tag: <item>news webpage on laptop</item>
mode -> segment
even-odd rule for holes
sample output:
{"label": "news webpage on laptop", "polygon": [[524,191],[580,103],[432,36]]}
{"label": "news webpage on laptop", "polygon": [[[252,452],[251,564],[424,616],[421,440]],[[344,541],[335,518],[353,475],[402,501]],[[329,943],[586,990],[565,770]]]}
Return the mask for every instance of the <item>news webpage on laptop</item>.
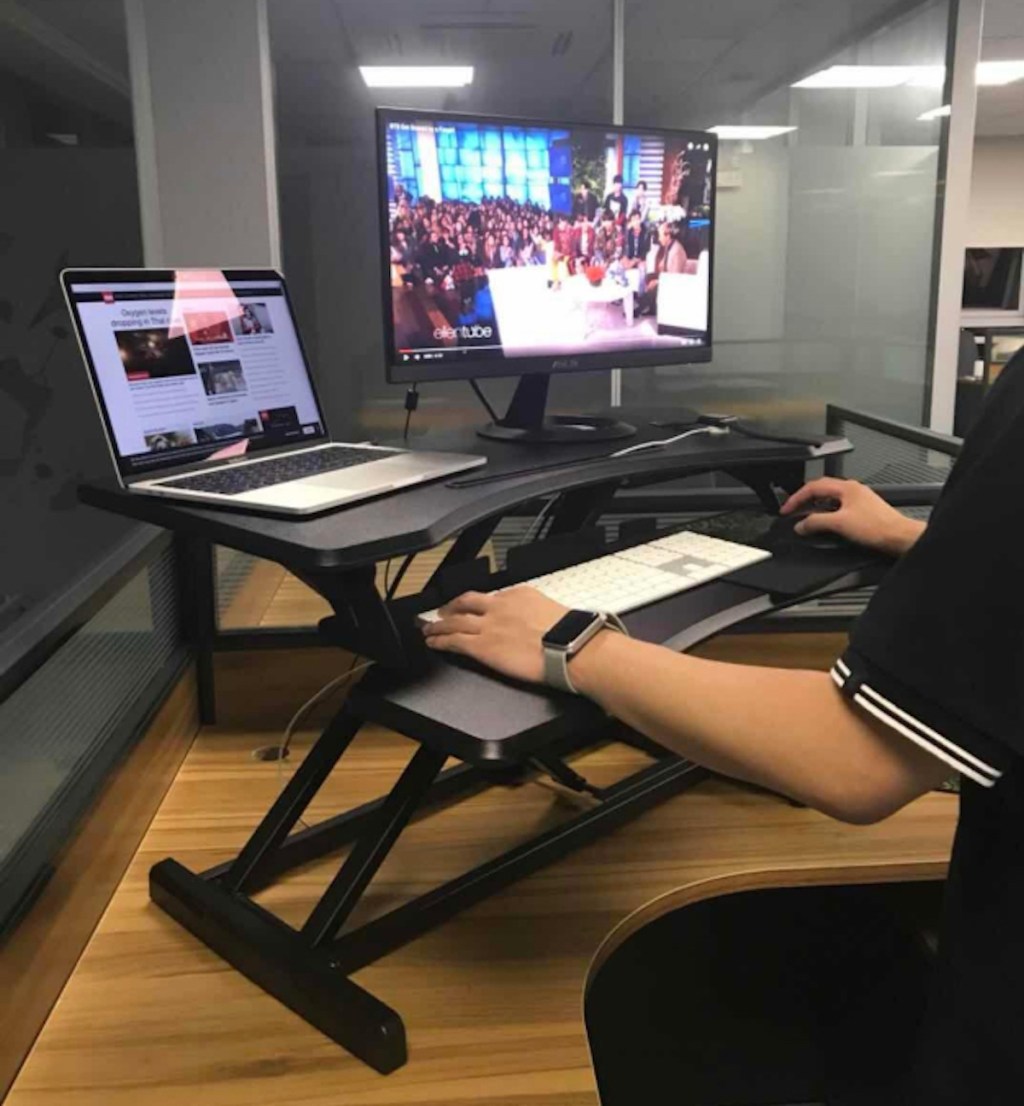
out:
{"label": "news webpage on laptop", "polygon": [[325,430],[286,296],[279,280],[228,282],[223,276],[180,274],[176,281],[72,285],[71,292],[123,475],[135,475],[174,465],[231,457],[262,449],[323,438]]}

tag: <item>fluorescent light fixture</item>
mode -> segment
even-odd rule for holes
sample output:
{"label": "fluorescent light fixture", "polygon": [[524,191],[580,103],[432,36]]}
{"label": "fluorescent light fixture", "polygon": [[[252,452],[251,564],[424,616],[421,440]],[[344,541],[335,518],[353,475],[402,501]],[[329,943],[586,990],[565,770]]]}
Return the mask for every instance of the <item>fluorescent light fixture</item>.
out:
{"label": "fluorescent light fixture", "polygon": [[944,65],[933,65],[931,66],[919,66],[911,67],[911,76],[906,83],[911,87],[921,88],[940,89],[944,88],[946,71]]}
{"label": "fluorescent light fixture", "polygon": [[907,83],[914,74],[915,67],[907,66],[861,65],[834,65],[793,84],[793,88],[814,89],[891,88]]}
{"label": "fluorescent light fixture", "polygon": [[359,69],[367,88],[445,88],[464,87],[472,83],[474,76],[473,66],[413,66],[360,66]]}
{"label": "fluorescent light fixture", "polygon": [[1008,84],[1024,78],[1024,60],[994,60],[992,61],[981,61],[977,68],[977,85],[996,86]]}
{"label": "fluorescent light fixture", "polygon": [[761,140],[776,137],[796,130],[796,126],[762,125],[718,125],[709,128],[710,132],[717,134],[721,140]]}
{"label": "fluorescent light fixture", "polygon": [[946,104],[926,111],[917,117],[919,121],[930,121],[951,115],[951,105]]}
{"label": "fluorescent light fixture", "polygon": [[[946,71],[944,65],[922,65],[910,66],[888,65],[836,65],[819,71],[796,83],[791,87],[806,89],[851,89],[892,88],[902,86],[941,89],[945,82]],[[1008,84],[1024,78],[1024,60],[981,61],[976,68],[976,83],[980,86],[995,86]]]}

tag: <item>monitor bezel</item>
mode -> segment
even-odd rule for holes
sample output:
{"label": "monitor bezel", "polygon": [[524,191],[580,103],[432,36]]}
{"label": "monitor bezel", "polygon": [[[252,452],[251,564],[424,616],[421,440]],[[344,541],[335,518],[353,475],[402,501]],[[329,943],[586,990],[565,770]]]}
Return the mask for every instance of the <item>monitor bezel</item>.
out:
{"label": "monitor bezel", "polygon": [[[291,317],[323,432],[303,439],[302,449],[331,442],[331,437],[313,372],[303,341],[285,278],[279,270],[272,268],[228,268],[185,266],[177,268],[67,268],[60,273],[61,285],[91,389],[101,416],[102,426],[112,460],[122,485],[158,479],[171,475],[188,474],[225,466],[226,460],[172,461],[139,469],[122,457],[92,354],[85,339],[84,329],[72,288],[75,284],[152,283],[174,283],[179,272],[220,272],[229,285],[234,281],[272,280],[280,283]],[[261,459],[295,451],[297,442],[264,449],[243,459],[252,460],[256,455]]]}
{"label": "monitor bezel", "polygon": [[[557,374],[612,369],[626,369],[709,363],[712,359],[713,343],[715,245],[717,208],[718,136],[703,130],[580,122],[380,106],[375,109],[377,150],[379,255],[385,357],[387,380],[393,384],[425,383],[469,379],[504,378],[535,374]],[[455,361],[442,361],[435,365],[398,362],[397,356],[388,259],[390,247],[387,165],[387,123],[394,120],[441,119],[445,121],[548,128],[553,126],[624,133],[638,133],[676,137],[699,136],[701,141],[710,141],[714,168],[711,185],[709,252],[708,326],[704,345],[621,352],[582,353],[565,356],[474,358],[470,355]]]}

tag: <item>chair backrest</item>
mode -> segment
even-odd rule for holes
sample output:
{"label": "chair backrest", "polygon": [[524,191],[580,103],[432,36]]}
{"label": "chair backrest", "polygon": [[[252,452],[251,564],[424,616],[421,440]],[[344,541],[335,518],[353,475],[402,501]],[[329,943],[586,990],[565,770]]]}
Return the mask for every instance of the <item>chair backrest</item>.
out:
{"label": "chair backrest", "polygon": [[696,273],[661,273],[658,277],[657,304],[657,324],[662,326],[699,331],[707,330],[708,320],[709,274],[708,254],[703,251],[698,260]]}

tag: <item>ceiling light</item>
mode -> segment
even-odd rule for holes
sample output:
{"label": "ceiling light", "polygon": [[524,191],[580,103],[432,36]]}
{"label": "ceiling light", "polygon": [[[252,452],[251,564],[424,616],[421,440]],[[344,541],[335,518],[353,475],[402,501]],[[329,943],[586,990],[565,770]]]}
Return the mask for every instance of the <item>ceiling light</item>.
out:
{"label": "ceiling light", "polygon": [[930,121],[951,115],[951,105],[943,105],[926,111],[917,117],[919,121]]}
{"label": "ceiling light", "polygon": [[796,126],[761,125],[720,125],[709,128],[710,132],[717,134],[720,139],[727,140],[760,140],[774,137],[795,131]]}
{"label": "ceiling light", "polygon": [[946,71],[944,65],[934,65],[932,66],[919,66],[911,67],[911,75],[906,83],[911,87],[921,88],[940,89],[944,88]]}
{"label": "ceiling light", "polygon": [[473,66],[360,66],[359,70],[368,88],[441,88],[464,87],[472,83],[474,76]]}
{"label": "ceiling light", "polygon": [[1008,84],[1024,78],[1024,60],[1003,60],[999,61],[983,61],[978,64],[977,71],[977,85],[995,86]]}
{"label": "ceiling light", "polygon": [[891,88],[907,83],[914,74],[916,68],[925,67],[870,65],[834,65],[793,84],[794,88],[814,89],[839,88]]}
{"label": "ceiling light", "polygon": [[[861,65],[836,65],[819,71],[796,83],[791,87],[806,89],[825,89],[892,88],[902,86],[940,89],[945,85],[946,70],[944,65]],[[976,83],[980,86],[1000,86],[1024,79],[1024,60],[981,61],[976,68]]]}

